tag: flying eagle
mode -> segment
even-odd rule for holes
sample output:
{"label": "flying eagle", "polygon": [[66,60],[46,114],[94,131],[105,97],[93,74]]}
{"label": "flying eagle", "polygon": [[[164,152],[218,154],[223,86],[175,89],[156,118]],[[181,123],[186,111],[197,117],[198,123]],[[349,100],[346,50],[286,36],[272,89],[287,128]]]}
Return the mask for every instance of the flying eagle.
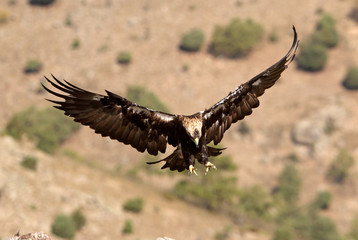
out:
{"label": "flying eagle", "polygon": [[165,153],[167,144],[177,147],[172,154],[161,160],[147,163],[149,164],[165,162],[161,169],[168,168],[173,171],[181,171],[188,169],[191,174],[196,172],[195,159],[206,167],[206,172],[215,167],[207,158],[221,154],[224,149],[207,146],[212,141],[216,146],[222,139],[225,131],[234,123],[251,114],[253,109],[259,106],[258,97],[262,95],[266,89],[274,85],[288,65],[294,58],[299,42],[295,28],[293,27],[294,39],[291,47],[287,54],[276,63],[247,82],[242,84],[224,98],[211,107],[191,115],[185,115],[169,114],[144,107],[116,94],[106,90],[107,95],[93,93],[80,88],[64,80],[64,82],[58,80],[52,75],[54,82],[45,77],[48,82],[63,93],[57,93],[42,85],[51,94],[64,99],[64,101],[48,100],[58,105],[54,107],[64,111],[65,115],[73,117],[75,121],[88,126],[104,137],[108,136],[125,144],[129,144],[140,152],[146,151],[152,155],[157,155],[159,151]]}

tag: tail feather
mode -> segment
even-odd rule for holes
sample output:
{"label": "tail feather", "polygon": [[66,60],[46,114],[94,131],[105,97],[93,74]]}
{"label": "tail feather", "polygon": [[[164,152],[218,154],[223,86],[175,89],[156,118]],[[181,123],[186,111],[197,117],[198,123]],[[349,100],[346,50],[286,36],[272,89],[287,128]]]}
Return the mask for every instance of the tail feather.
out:
{"label": "tail feather", "polygon": [[[178,170],[177,171],[181,172],[185,170],[189,167],[186,161],[185,161],[180,148],[178,147],[174,152],[165,158],[157,161],[147,162],[147,164],[156,164],[161,162],[165,162],[165,164],[160,168],[163,169],[168,168],[172,171]],[[225,148],[219,148],[209,147],[208,145],[208,156],[217,156],[221,154],[223,150],[227,149]]]}
{"label": "tail feather", "polygon": [[156,161],[151,162],[147,162],[147,164],[155,164],[161,162],[167,162],[160,168],[163,169],[168,168],[173,171],[177,170],[177,171],[181,172],[188,168],[188,166],[183,157],[179,149],[177,148],[172,154],[163,159]]}
{"label": "tail feather", "polygon": [[208,154],[209,158],[211,156],[217,156],[221,154],[223,153],[221,152],[227,148],[216,148],[208,146]]}

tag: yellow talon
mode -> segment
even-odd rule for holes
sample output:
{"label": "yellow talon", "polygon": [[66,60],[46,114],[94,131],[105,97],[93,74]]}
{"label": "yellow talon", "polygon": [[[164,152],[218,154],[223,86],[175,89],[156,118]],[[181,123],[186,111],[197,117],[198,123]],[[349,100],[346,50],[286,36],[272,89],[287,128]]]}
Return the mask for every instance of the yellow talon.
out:
{"label": "yellow talon", "polygon": [[205,174],[207,174],[211,168],[215,168],[213,169],[217,170],[216,166],[210,162],[207,162],[205,165],[206,169]]}
{"label": "yellow talon", "polygon": [[198,175],[196,171],[196,170],[193,165],[190,165],[189,168],[189,174],[191,175],[193,172],[197,177]]}

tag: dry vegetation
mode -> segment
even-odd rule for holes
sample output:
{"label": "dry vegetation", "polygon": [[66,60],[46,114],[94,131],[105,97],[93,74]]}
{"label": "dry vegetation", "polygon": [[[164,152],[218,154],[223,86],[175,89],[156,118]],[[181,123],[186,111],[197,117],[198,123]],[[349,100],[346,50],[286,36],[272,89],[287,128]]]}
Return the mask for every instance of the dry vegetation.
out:
{"label": "dry vegetation", "polygon": [[[330,230],[337,228],[340,235],[358,236],[356,229],[350,229],[358,213],[358,164],[350,164],[343,182],[331,181],[326,173],[338,162],[339,153],[344,151],[356,162],[358,158],[358,92],[345,90],[341,85],[349,68],[358,65],[358,25],[351,17],[354,1],[329,0],[325,1],[233,0],[218,5],[217,1],[135,1],[91,0],[73,1],[57,0],[54,4],[45,6],[30,6],[27,1],[0,1],[0,91],[0,131],[3,132],[14,115],[34,105],[39,108],[50,106],[39,84],[45,75],[53,74],[90,90],[103,93],[107,89],[126,96],[130,87],[139,86],[156,95],[172,113],[190,114],[211,106],[239,84],[260,72],[282,57],[292,42],[292,25],[296,26],[299,37],[303,42],[310,38],[322,13],[329,13],[334,17],[339,38],[338,45],[330,49],[325,67],[322,71],[311,73],[298,70],[296,62],[292,63],[279,82],[260,99],[261,105],[252,115],[245,119],[245,131],[235,125],[226,133],[222,145],[228,148],[225,152],[235,164],[232,171],[211,172],[207,179],[159,171],[159,166],[146,167],[143,155],[125,145],[101,137],[84,127],[62,142],[55,154],[49,155],[36,149],[36,142],[24,135],[20,141],[0,135],[0,239],[12,236],[20,229],[22,233],[42,231],[51,233],[51,225],[58,214],[68,215],[80,208],[87,223],[76,232],[75,239],[154,239],[160,235],[179,239],[280,239],[301,234],[297,219],[304,221],[313,216],[310,212],[293,212],[302,207],[315,211],[314,219]],[[237,59],[217,58],[208,53],[211,38],[216,26],[223,26],[238,17],[245,19],[250,18],[264,27],[263,37],[247,56]],[[200,29],[204,36],[204,42],[199,51],[189,53],[178,49],[182,36],[192,29]],[[226,175],[230,177],[231,192],[223,205],[215,187],[225,189],[218,184],[214,186],[215,179],[222,180]],[[123,207],[128,199],[143,199],[139,212],[127,211]],[[181,190],[191,191],[191,195],[182,198],[198,203],[192,205],[177,198],[172,191],[175,186]],[[289,212],[298,217],[290,225],[284,225],[288,205],[298,207]],[[118,64],[118,54],[124,51],[130,55],[130,64]],[[203,200],[196,189],[206,184],[210,186],[206,191],[212,198]],[[321,239],[311,226],[305,226],[310,238]],[[37,70],[26,71],[30,60],[37,60]],[[203,201],[210,211],[196,206]],[[37,161],[24,161],[29,156]],[[265,200],[256,202],[255,195]]]}

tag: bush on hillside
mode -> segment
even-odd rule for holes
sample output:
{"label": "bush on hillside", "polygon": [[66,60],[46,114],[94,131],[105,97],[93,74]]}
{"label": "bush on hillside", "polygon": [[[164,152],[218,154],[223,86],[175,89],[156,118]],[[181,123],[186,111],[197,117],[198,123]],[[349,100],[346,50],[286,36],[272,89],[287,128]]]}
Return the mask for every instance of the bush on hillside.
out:
{"label": "bush on hillside", "polygon": [[272,31],[271,33],[270,31],[269,37],[269,41],[273,43],[276,43],[279,39],[278,35],[276,31]]}
{"label": "bush on hillside", "polygon": [[37,166],[38,160],[36,157],[32,156],[26,156],[22,159],[21,164],[21,166],[27,169],[35,171],[37,170]]}
{"label": "bush on hillside", "polygon": [[336,226],[334,222],[330,218],[323,217],[318,214],[310,208],[296,208],[291,206],[287,206],[284,210],[279,213],[278,216],[277,226],[279,226],[275,231],[273,240],[283,240],[287,238],[288,240],[293,239],[322,240],[334,240],[341,239]]}
{"label": "bush on hillside", "polygon": [[314,199],[313,205],[315,208],[322,209],[327,209],[329,208],[331,203],[332,197],[331,193],[328,191],[322,191],[318,193],[315,200]]}
{"label": "bush on hillside", "polygon": [[200,50],[204,40],[204,36],[203,32],[199,29],[192,29],[192,30],[186,33],[182,36],[181,42],[179,47],[180,49],[185,51],[194,52]]}
{"label": "bush on hillside", "polygon": [[339,234],[335,223],[330,219],[326,217],[320,216],[315,216],[317,217],[313,217],[310,228],[309,229],[309,239],[316,240],[334,240],[341,239],[340,235]]}
{"label": "bush on hillside", "polygon": [[347,72],[343,81],[342,84],[346,89],[353,90],[358,90],[358,67],[350,67],[347,71]]}
{"label": "bush on hillside", "polygon": [[216,232],[214,236],[214,240],[226,240],[230,239],[231,226],[227,226],[221,231]]}
{"label": "bush on hillside", "polygon": [[29,0],[29,4],[34,5],[49,5],[54,3],[56,1],[54,0]]}
{"label": "bush on hillside", "polygon": [[221,56],[231,58],[235,58],[244,56],[248,54],[258,42],[261,38],[263,34],[263,27],[259,24],[250,19],[243,21],[239,18],[235,18],[226,26],[219,26],[215,28],[210,47],[209,52],[216,56]]}
{"label": "bush on hillside", "polygon": [[353,218],[349,233],[348,234],[350,238],[350,239],[354,240],[358,240],[358,215],[357,215]]}
{"label": "bush on hillside", "polygon": [[122,51],[118,53],[117,58],[117,62],[120,64],[126,65],[130,63],[132,60],[132,56],[130,52],[126,51]]}
{"label": "bush on hillside", "polygon": [[151,92],[144,87],[143,86],[139,86],[133,85],[135,86],[129,86],[127,90],[126,97],[130,100],[140,105],[156,110],[168,113],[170,112],[169,108],[152,92]]}
{"label": "bush on hillside", "polygon": [[329,48],[336,46],[339,40],[339,36],[337,31],[335,27],[335,19],[329,14],[323,14],[319,21],[318,21],[316,29],[312,36],[312,40],[314,43],[322,45]]}
{"label": "bush on hillside", "polygon": [[240,209],[248,215],[252,217],[260,218],[261,219],[269,219],[270,217],[270,211],[269,211],[272,205],[272,202],[270,196],[262,187],[257,185],[258,186],[253,186],[248,188],[240,189],[239,192],[239,200],[238,205]]}
{"label": "bush on hillside", "polygon": [[55,218],[51,228],[52,229],[52,233],[57,236],[63,238],[70,239],[74,238],[76,230],[76,225],[72,218],[63,214],[60,214],[55,217]]}
{"label": "bush on hillside", "polygon": [[75,224],[76,228],[76,230],[81,230],[85,225],[87,221],[86,217],[85,216],[80,209],[76,209],[78,210],[73,211],[71,215],[71,217],[73,220]]}
{"label": "bush on hillside", "polygon": [[318,71],[322,70],[325,66],[328,58],[327,51],[326,47],[323,46],[312,42],[301,45],[301,50],[297,58],[297,63],[299,68],[306,71],[312,71],[310,72]]}
{"label": "bush on hillside", "polygon": [[143,199],[141,198],[134,198],[126,201],[123,205],[123,209],[127,210],[128,211],[136,213],[140,213],[143,209]]}
{"label": "bush on hillside", "polygon": [[272,240],[295,240],[293,231],[290,227],[286,226],[277,226],[279,227],[274,230]]}
{"label": "bush on hillside", "polygon": [[232,177],[226,177],[219,175],[215,174],[209,174],[204,177],[202,177],[195,182],[187,180],[182,180],[176,183],[173,189],[173,194],[180,198],[185,200],[196,205],[203,207],[210,210],[218,210],[222,209],[226,207],[233,206],[237,199],[237,194],[238,192],[236,184],[236,178]]}
{"label": "bush on hillside", "polygon": [[221,155],[209,160],[212,162],[214,162],[217,168],[218,169],[222,171],[224,170],[227,171],[233,171],[237,170],[238,167],[236,163],[235,163],[230,155]]}
{"label": "bush on hillside", "polygon": [[7,124],[5,130],[5,134],[12,136],[16,139],[20,139],[24,135],[37,143],[36,147],[48,153],[54,153],[65,140],[71,136],[74,132],[78,130],[80,125],[64,115],[62,112],[51,107],[50,108],[38,109],[34,107],[30,107],[13,115]]}
{"label": "bush on hillside", "polygon": [[79,39],[77,38],[75,38],[72,42],[71,47],[72,45],[72,49],[78,49],[80,47],[81,43]]}
{"label": "bush on hillside", "polygon": [[350,169],[352,168],[354,164],[354,160],[352,155],[347,151],[345,150],[341,150],[336,157],[332,162],[329,167],[326,175],[328,179],[336,183],[342,183],[345,181],[349,174]]}
{"label": "bush on hillside", "polygon": [[31,59],[27,61],[25,66],[24,68],[24,72],[27,73],[35,73],[41,70],[42,66],[42,63],[39,61],[35,59]]}
{"label": "bush on hillside", "polygon": [[332,15],[328,13],[324,13],[318,21],[316,26],[316,30],[320,30],[326,28],[334,28],[336,23],[336,21]]}
{"label": "bush on hillside", "polygon": [[123,228],[122,229],[122,233],[125,234],[129,234],[133,233],[134,230],[133,223],[130,219],[127,219],[124,224]]}
{"label": "bush on hillside", "polygon": [[293,164],[288,164],[282,171],[279,176],[278,179],[278,184],[275,190],[275,195],[284,200],[285,203],[290,205],[295,204],[298,200],[301,184],[301,179],[300,175],[298,171]]}

